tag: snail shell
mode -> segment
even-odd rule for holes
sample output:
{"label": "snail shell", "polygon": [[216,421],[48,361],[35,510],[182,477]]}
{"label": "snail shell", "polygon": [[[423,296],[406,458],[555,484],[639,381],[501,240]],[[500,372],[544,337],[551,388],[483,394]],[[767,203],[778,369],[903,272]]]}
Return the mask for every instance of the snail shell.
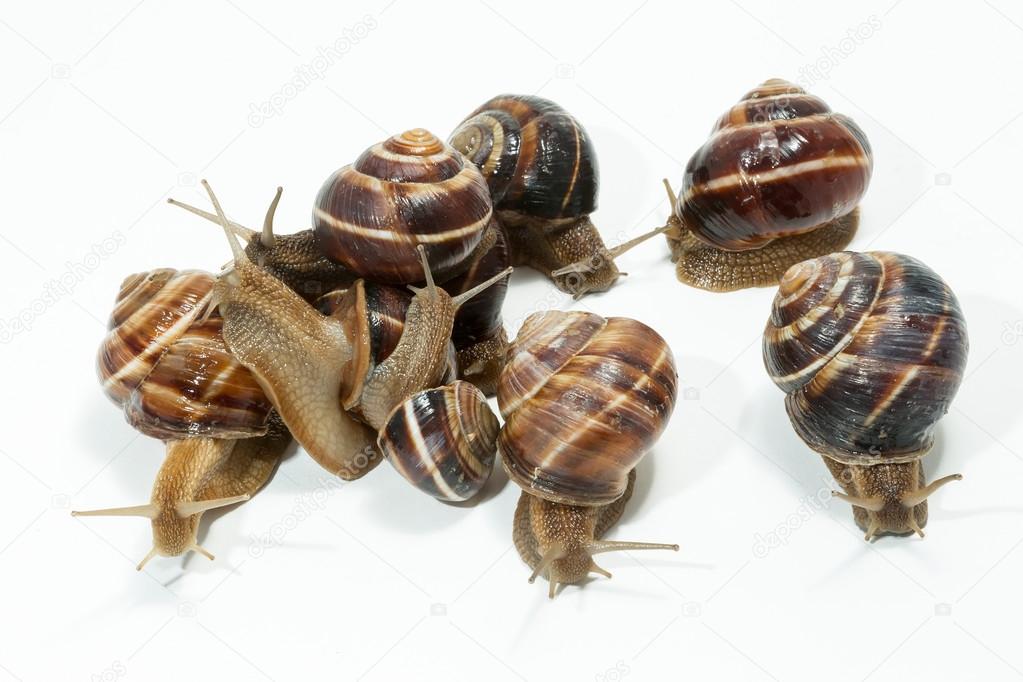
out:
{"label": "snail shell", "polygon": [[223,320],[214,314],[202,322],[197,318],[209,302],[215,277],[206,272],[160,269],[129,276],[122,284],[109,324],[109,331],[100,348],[97,367],[105,392],[124,409],[127,420],[142,433],[165,440],[190,437],[241,438],[265,434],[271,405],[251,373],[227,350],[221,333]]}
{"label": "snail shell", "polygon": [[554,102],[535,96],[505,94],[492,98],[469,115],[451,136],[450,144],[469,158],[484,173],[497,209],[539,218],[572,218],[590,214],[596,210],[599,178],[596,156],[588,134],[570,114]]}
{"label": "snail shell", "polygon": [[394,408],[380,432],[378,442],[379,449],[404,478],[420,490],[438,499],[449,501],[464,501],[476,495],[487,481],[493,468],[499,424],[481,391],[468,382],[457,381],[446,386],[421,391]]}
{"label": "snail shell", "polygon": [[671,351],[664,339],[646,325],[628,318],[603,318],[592,313],[553,311],[530,315],[509,349],[507,364],[500,377],[497,398],[505,424],[497,442],[510,478],[529,493],[554,502],[584,506],[605,505],[625,494],[629,473],[661,434],[675,407],[677,372]]}
{"label": "snail shell", "polygon": [[772,79],[751,91],[718,120],[709,139],[688,161],[677,205],[677,217],[699,240],[723,250],[738,251],[762,248],[774,239],[806,233],[852,212],[867,189],[872,169],[872,152],[864,134],[849,118],[835,113],[821,100],[785,80]]}
{"label": "snail shell", "polygon": [[954,294],[936,273],[912,257],[886,252],[857,253],[841,252],[797,264],[784,274],[764,336],[763,353],[766,368],[773,381],[786,392],[786,408],[797,434],[815,451],[841,463],[855,465],[908,462],[920,458],[931,449],[935,424],[946,413],[963,377],[968,350],[965,320]]}
{"label": "snail shell", "polygon": [[423,269],[416,247],[420,243],[425,245],[431,270],[438,281],[443,281],[465,261],[480,242],[492,215],[492,204],[486,184],[476,167],[466,161],[464,157],[423,129],[413,129],[368,148],[352,165],[343,167],[328,178],[317,195],[314,211],[314,231],[324,254],[359,276],[383,283],[402,284],[423,281]]}

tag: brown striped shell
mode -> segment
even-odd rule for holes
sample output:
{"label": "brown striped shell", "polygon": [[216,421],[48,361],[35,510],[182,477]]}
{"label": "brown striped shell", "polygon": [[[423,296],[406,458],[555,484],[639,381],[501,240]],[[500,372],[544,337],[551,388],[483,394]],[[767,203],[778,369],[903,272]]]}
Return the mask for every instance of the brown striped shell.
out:
{"label": "brown striped shell", "polygon": [[[412,298],[411,293],[405,289],[359,280],[352,287],[331,292],[319,298],[315,305],[322,313],[336,318],[341,321],[347,338],[351,340],[352,356],[343,370],[341,392],[341,406],[360,420],[364,420],[361,408],[362,393],[366,381],[377,366],[387,360],[398,345],[405,328],[405,320]],[[454,378],[457,367],[454,346],[449,343],[447,380]]]}
{"label": "brown striped shell", "polygon": [[496,208],[532,217],[549,219],[572,218],[591,214],[596,209],[599,178],[596,156],[589,136],[576,119],[554,102],[535,96],[505,94],[492,98],[469,115],[450,136],[450,144],[480,168],[490,187]]}
{"label": "brown striped shell", "polygon": [[469,382],[457,381],[446,386],[421,391],[394,408],[379,434],[378,447],[399,473],[418,489],[438,499],[449,501],[462,501],[472,498],[480,491],[490,476],[494,462],[499,424],[481,392]]}
{"label": "brown striped shell", "polygon": [[264,434],[271,405],[249,370],[242,366],[226,348],[222,335],[222,319],[214,313],[204,321],[199,319],[209,301],[215,277],[206,272],[160,269],[128,276],[122,284],[109,324],[109,331],[101,345],[97,362],[97,369],[106,394],[124,409],[127,420],[138,430],[148,435],[166,440],[197,436],[240,438]]}
{"label": "brown striped shell", "polygon": [[621,496],[626,490],[628,474],[659,437],[671,415],[676,397],[677,372],[671,351],[664,339],[648,326],[628,318],[605,318],[586,312],[550,311],[529,316],[509,350],[507,363],[500,379],[497,398],[505,423],[497,443],[510,478],[528,492],[554,502],[587,506],[605,505]]}
{"label": "brown striped shell", "polygon": [[776,238],[803,234],[852,212],[867,189],[872,171],[872,152],[863,132],[850,118],[832,112],[823,101],[785,80],[772,79],[751,91],[719,119],[706,143],[691,158],[686,167],[675,216],[703,242],[730,252],[761,248]]}
{"label": "brown striped shell", "polygon": [[479,171],[460,154],[423,129],[413,129],[370,147],[352,164],[339,169],[326,180],[316,199],[313,215],[314,231],[324,255],[362,277],[387,284],[402,284],[423,281],[423,269],[416,247],[420,243],[425,245],[431,270],[438,281],[442,281],[468,258],[480,242],[493,210],[487,186]]}
{"label": "brown striped shell", "polygon": [[786,407],[796,432],[816,452],[848,465],[910,462],[926,454],[932,446],[936,422],[946,413],[962,379],[968,351],[966,324],[954,293],[934,271],[912,257],[886,252],[841,252],[793,265],[783,278],[763,338],[763,358],[771,379],[786,392]]}

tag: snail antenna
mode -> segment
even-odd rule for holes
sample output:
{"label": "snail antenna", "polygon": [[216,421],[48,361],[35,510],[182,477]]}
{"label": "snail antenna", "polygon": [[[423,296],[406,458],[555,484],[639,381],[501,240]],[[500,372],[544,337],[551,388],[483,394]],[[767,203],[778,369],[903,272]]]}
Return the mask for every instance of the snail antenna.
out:
{"label": "snail antenna", "polygon": [[231,229],[230,224],[225,215],[219,201],[212,189],[207,180],[203,179],[201,183],[206,190],[208,194],[216,212],[218,220],[223,228],[233,254],[235,263],[244,262],[247,258],[239,242],[237,237]]}
{"label": "snail antenna", "polygon": [[144,567],[157,553],[156,547],[152,547],[149,551],[136,567],[136,571],[141,571]]}
{"label": "snail antenna", "polygon": [[147,518],[151,520],[156,518],[159,514],[159,509],[151,503],[142,505],[100,509],[79,511],[71,511],[72,517],[89,516],[115,516],[138,517]]}
{"label": "snail antenna", "polygon": [[[556,542],[551,544],[538,563],[528,580],[530,584],[534,583],[537,577],[547,571],[554,561],[564,556],[564,549],[562,543]],[[555,580],[550,580],[551,584],[555,584]]]}
{"label": "snail antenna", "polygon": [[915,513],[911,511],[909,517],[908,524],[911,530],[915,532],[920,538],[924,538],[925,534],[919,525],[915,517]]}
{"label": "snail antenna", "polygon": [[679,544],[660,543],[638,542],[606,541],[601,540],[592,542],[587,545],[587,551],[591,556],[596,554],[614,551],[635,550],[643,550],[662,549],[674,551],[679,551]]}
{"label": "snail antenna", "polygon": [[612,574],[608,571],[599,566],[595,563],[591,563],[589,571],[603,576],[609,579],[612,578]]}
{"label": "snail antenna", "polygon": [[197,544],[192,544],[188,549],[198,553],[212,561],[215,559],[215,556],[211,553]]}
{"label": "snail antenna", "polygon": [[677,215],[678,199],[676,194],[667,178],[663,178],[662,181],[668,195],[672,215]]}
{"label": "snail antenna", "polygon": [[864,537],[864,540],[869,542],[873,537],[875,537],[879,529],[879,522],[870,514],[870,522],[867,530]]}
{"label": "snail antenna", "polygon": [[832,490],[832,497],[843,500],[855,506],[860,507],[868,511],[875,512],[881,511],[885,507],[885,502],[883,498],[865,498],[848,495],[842,492]]}
{"label": "snail antenna", "polygon": [[178,502],[175,506],[175,510],[180,518],[184,518],[210,510],[246,501],[250,499],[252,495],[246,494],[216,499],[196,501],[184,501]]}
{"label": "snail antenna", "polygon": [[936,491],[945,485],[953,481],[958,481],[963,479],[962,474],[953,474],[936,480],[920,490],[908,494],[901,499],[902,505],[908,508],[913,508],[925,500]]}
{"label": "snail antenna", "polygon": [[452,298],[456,309],[484,290],[497,283],[512,273],[513,267],[509,267],[496,275],[464,292]]}
{"label": "snail antenna", "polygon": [[274,197],[268,209],[264,220],[262,232],[260,236],[260,241],[263,246],[268,249],[273,248],[276,240],[273,231],[273,222],[276,210],[283,191],[282,187],[278,186]]}
{"label": "snail antenna", "polygon": [[407,288],[415,294],[417,294],[425,290],[429,292],[431,298],[436,298],[437,294],[437,288],[435,284],[426,254],[425,246],[420,242],[416,248],[420,258],[424,274],[426,285],[425,287],[416,287],[412,285],[407,285]]}
{"label": "snail antenna", "polygon": [[[173,198],[168,198],[167,203],[185,210],[216,224],[220,224],[219,218],[214,214],[180,201]],[[230,228],[240,237],[250,242],[257,236],[256,232],[233,221],[229,221]]]}

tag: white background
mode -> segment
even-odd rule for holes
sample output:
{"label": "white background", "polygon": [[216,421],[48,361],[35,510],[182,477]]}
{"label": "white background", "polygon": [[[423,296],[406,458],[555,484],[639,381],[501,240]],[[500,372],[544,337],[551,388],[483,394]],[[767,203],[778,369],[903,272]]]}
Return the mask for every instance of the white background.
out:
{"label": "white background", "polygon": [[[104,3],[5,3],[0,11],[0,135],[3,433],[0,449],[0,679],[527,679],[759,679],[792,680],[1015,679],[1023,675],[1019,630],[1023,564],[1023,433],[1019,387],[1023,358],[1019,166],[1023,153],[1023,8],[1009,0],[947,4],[912,0],[854,3],[628,2],[598,11],[534,3],[471,2],[445,13],[408,0],[386,5],[129,1]],[[385,136],[420,125],[444,137],[474,107],[499,92],[536,93],[558,101],[583,121],[598,149],[603,186],[595,221],[611,245],[661,223],[668,209],[659,178],[681,179],[681,168],[718,116],[744,92],[770,76],[798,81],[864,127],[875,149],[875,170],[853,246],[914,254],[942,274],[958,294],[969,324],[972,346],[965,380],[924,468],[930,478],[958,471],[966,477],[933,497],[927,539],[887,537],[865,544],[846,503],[817,504],[833,486],[822,463],[791,432],[779,392],[762,369],[759,342],[773,291],[708,294],[677,284],[662,240],[649,243],[619,261],[632,275],[610,292],[573,304],[533,272],[516,271],[504,314],[510,333],[535,309],[572,306],[644,320],[665,335],[676,353],[683,395],[664,437],[639,468],[639,490],[612,538],[679,542],[681,552],[607,555],[600,562],[615,574],[547,599],[545,584],[531,584],[509,538],[517,489],[498,472],[475,507],[446,506],[413,491],[386,464],[354,484],[335,485],[301,450],[290,455],[267,488],[249,503],[204,525],[201,540],[218,558],[156,559],[140,575],[133,568],[151,544],[142,519],[71,519],[69,509],[144,503],[163,453],[160,442],[136,435],[99,390],[92,365],[119,282],[127,274],[160,266],[217,269],[229,255],[221,232],[163,202],[169,196],[203,204],[196,180],[209,177],[232,217],[257,226],[276,185],[285,186],[277,223],[283,231],[308,227],[312,199],[324,177]],[[286,85],[348,30],[356,39],[300,93]],[[251,115],[271,99],[278,107],[268,116]]]}

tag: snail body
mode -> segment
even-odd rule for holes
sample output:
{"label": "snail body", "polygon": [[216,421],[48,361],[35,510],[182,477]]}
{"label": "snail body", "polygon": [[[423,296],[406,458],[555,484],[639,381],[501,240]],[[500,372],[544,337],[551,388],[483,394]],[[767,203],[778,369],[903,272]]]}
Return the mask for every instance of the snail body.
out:
{"label": "snail body", "polygon": [[606,291],[621,275],[613,260],[628,247],[608,249],[588,216],[596,210],[599,176],[596,154],[588,134],[575,118],[554,102],[536,96],[508,94],[492,98],[471,113],[452,133],[449,142],[481,170],[487,181],[498,217],[507,232],[514,265],[527,265],[546,275],[563,291],[580,296],[588,291]]}
{"label": "snail body", "polygon": [[935,425],[948,410],[962,379],[968,352],[966,325],[956,297],[946,283],[930,268],[909,256],[884,252],[842,252],[792,265],[782,280],[764,336],[763,355],[769,376],[786,394],[785,405],[795,431],[820,456],[846,492],[836,495],[853,504],[855,518],[869,539],[880,533],[920,533],[927,520],[926,498],[944,483],[961,478],[957,473],[926,485],[920,461],[932,449]]}
{"label": "snail body", "polygon": [[869,184],[872,168],[872,151],[864,133],[849,117],[834,113],[824,102],[785,80],[772,79],[752,90],[718,120],[708,141],[688,160],[678,198],[668,188],[673,210],[665,232],[680,281],[706,290],[725,291],[757,286],[774,286],[791,264],[844,249],[851,240],[858,225],[858,205]]}
{"label": "snail body", "polygon": [[222,320],[214,314],[207,315],[215,277],[205,272],[164,269],[128,276],[123,283],[96,364],[106,395],[123,408],[127,421],[142,433],[166,441],[166,456],[154,483],[150,503],[138,506],[74,512],[75,516],[140,516],[152,520],[153,548],[138,566],[140,570],[153,555],[175,556],[192,550],[213,557],[197,544],[196,533],[202,512],[247,500],[267,482],[291,437],[272,413],[271,404],[252,375],[227,350],[222,337]]}
{"label": "snail body", "polygon": [[498,438],[498,448],[508,477],[523,489],[516,515],[514,538],[521,557],[534,571],[531,581],[539,574],[548,577],[552,597],[559,583],[579,583],[590,571],[608,575],[592,561],[592,554],[619,549],[676,549],[677,545],[614,542],[600,539],[621,514],[635,479],[634,468],[661,434],[672,412],[676,396],[677,374],[672,353],[663,339],[645,324],[626,318],[604,318],[590,313],[555,311],[530,315],[512,346],[498,386],[498,401],[505,423]]}
{"label": "snail body", "polygon": [[378,435],[378,447],[399,473],[417,488],[434,497],[446,501],[465,501],[477,495],[487,481],[493,468],[499,425],[482,392],[469,382],[457,381],[448,385],[419,392],[394,408]]}

